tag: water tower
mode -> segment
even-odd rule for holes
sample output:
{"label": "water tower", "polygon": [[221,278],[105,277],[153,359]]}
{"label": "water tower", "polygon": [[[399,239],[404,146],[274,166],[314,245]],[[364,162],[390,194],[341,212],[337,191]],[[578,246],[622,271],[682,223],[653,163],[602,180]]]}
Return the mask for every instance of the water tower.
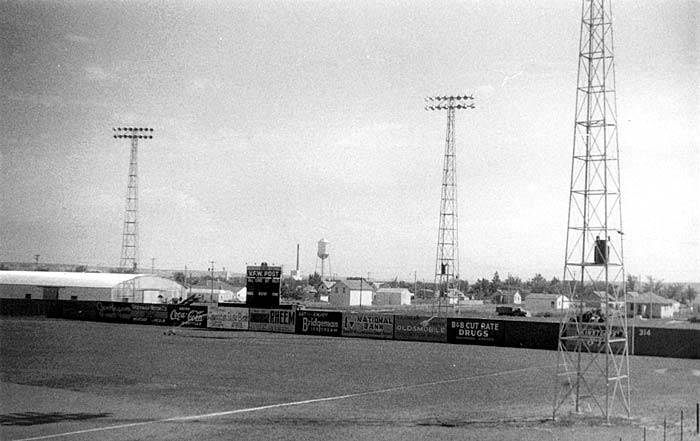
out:
{"label": "water tower", "polygon": [[[329,242],[323,238],[318,242],[317,256],[321,263],[321,270],[320,274],[322,280],[325,280],[326,268],[326,261],[328,261],[328,273],[326,274],[331,274],[331,269],[329,255]],[[318,259],[317,261],[316,269],[318,266]]]}

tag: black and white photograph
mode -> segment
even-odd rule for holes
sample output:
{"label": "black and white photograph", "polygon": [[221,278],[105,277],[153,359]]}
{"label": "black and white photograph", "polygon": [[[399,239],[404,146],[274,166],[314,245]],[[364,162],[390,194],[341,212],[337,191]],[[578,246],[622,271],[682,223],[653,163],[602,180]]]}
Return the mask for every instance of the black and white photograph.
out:
{"label": "black and white photograph", "polygon": [[0,5],[0,440],[9,440],[455,440],[700,440],[700,2],[696,0],[446,0],[1,0]]}

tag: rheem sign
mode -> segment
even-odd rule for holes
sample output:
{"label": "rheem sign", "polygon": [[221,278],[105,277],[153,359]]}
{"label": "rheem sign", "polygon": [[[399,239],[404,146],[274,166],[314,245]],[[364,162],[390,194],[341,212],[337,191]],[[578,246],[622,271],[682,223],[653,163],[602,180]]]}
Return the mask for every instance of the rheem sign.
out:
{"label": "rheem sign", "polygon": [[282,271],[282,267],[278,266],[268,266],[265,262],[259,266],[247,266],[246,292],[247,291],[246,305],[251,308],[275,308],[279,307],[280,287]]}

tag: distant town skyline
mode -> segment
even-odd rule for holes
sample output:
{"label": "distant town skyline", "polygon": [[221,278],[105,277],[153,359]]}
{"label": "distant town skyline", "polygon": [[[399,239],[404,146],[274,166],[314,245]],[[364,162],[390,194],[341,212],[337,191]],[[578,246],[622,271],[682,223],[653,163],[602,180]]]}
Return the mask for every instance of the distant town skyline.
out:
{"label": "distant town skyline", "polygon": [[[223,2],[219,1],[43,2],[10,0],[0,3],[0,47],[3,57],[0,97],[0,261],[46,262],[115,267],[119,265],[129,162],[129,140],[112,139],[112,127],[132,125],[154,127],[154,137],[139,144],[139,267],[148,270],[154,257],[157,267],[206,269],[210,262],[241,274],[247,265],[264,261],[295,269],[297,243],[301,247],[300,273],[307,276],[317,268],[317,240],[328,239],[332,273],[388,279],[433,281],[445,135],[445,114],[423,110],[425,96],[474,94],[476,109],[457,114],[456,133],[461,278],[470,281],[512,274],[526,280],[538,273],[549,279],[563,275],[573,133],[581,2],[510,1],[418,2]],[[700,281],[700,92],[699,1],[651,2],[613,1],[625,264],[627,274],[673,282]]]}

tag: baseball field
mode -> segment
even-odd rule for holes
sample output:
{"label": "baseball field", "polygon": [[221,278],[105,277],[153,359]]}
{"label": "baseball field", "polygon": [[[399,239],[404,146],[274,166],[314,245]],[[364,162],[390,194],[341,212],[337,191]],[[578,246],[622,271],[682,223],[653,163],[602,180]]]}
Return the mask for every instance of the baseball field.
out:
{"label": "baseball field", "polygon": [[552,420],[552,394],[556,355],[553,351],[401,341],[307,336],[292,334],[203,330],[167,327],[8,317],[0,319],[0,439],[5,440],[339,440],[642,440],[645,428],[647,440],[663,440],[664,417],[666,421],[666,439],[680,439],[680,410],[685,412],[684,439],[700,439],[695,430],[695,409],[700,397],[700,362],[696,360],[630,356],[632,383],[632,419],[614,419],[610,426],[593,417],[595,410],[568,416],[568,408],[556,422]]}

